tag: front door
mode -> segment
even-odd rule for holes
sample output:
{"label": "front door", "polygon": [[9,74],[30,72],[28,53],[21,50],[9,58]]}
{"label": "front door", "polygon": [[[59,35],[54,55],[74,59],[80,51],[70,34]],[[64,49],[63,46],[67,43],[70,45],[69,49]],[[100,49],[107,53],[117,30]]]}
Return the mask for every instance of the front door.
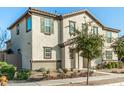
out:
{"label": "front door", "polygon": [[71,68],[74,69],[75,69],[76,65],[75,67],[76,64],[75,63],[76,60],[75,59],[75,49],[70,49],[70,56]]}

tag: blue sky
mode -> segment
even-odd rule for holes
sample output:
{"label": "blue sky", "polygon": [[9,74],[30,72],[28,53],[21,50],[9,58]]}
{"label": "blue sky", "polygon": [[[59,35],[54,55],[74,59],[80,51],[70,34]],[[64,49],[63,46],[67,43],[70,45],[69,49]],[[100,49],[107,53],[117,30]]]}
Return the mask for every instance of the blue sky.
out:
{"label": "blue sky", "polygon": [[[53,13],[55,13],[56,10],[58,14],[62,14],[75,11],[83,9],[89,10],[100,22],[106,26],[119,29],[121,30],[120,35],[124,35],[124,7],[121,8],[120,6],[120,8],[112,7],[109,8],[105,7],[106,8],[102,7],[62,7],[64,8],[60,7],[40,7],[42,8],[37,8],[39,9],[47,11]],[[4,8],[4,7],[2,8],[1,6],[0,10],[1,14],[0,12],[0,28],[4,30],[7,29],[8,26],[16,20],[19,16],[25,12],[28,8],[22,7],[14,7],[12,8],[8,7]]]}

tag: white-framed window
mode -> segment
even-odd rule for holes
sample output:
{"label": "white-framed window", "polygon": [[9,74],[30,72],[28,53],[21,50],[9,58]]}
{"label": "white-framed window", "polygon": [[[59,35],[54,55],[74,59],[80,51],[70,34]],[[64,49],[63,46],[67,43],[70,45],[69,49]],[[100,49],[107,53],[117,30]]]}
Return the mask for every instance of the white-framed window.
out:
{"label": "white-framed window", "polygon": [[93,26],[92,28],[92,32],[94,35],[98,35],[98,27],[97,26]]}
{"label": "white-framed window", "polygon": [[45,18],[44,20],[45,32],[45,33],[50,34],[51,26],[51,20],[49,18]]}
{"label": "white-framed window", "polygon": [[52,48],[50,47],[44,47],[44,59],[51,59],[52,57]]}
{"label": "white-framed window", "polygon": [[107,41],[106,39],[107,43],[111,43],[112,41],[112,32],[106,32],[106,37]]}
{"label": "white-framed window", "polygon": [[106,59],[108,60],[112,60],[112,51],[106,51]]}
{"label": "white-framed window", "polygon": [[55,34],[54,33],[54,19],[52,18],[46,17],[42,17],[40,18],[41,32],[47,35]]}
{"label": "white-framed window", "polygon": [[69,21],[69,32],[71,33],[75,33],[75,22],[73,21]]}

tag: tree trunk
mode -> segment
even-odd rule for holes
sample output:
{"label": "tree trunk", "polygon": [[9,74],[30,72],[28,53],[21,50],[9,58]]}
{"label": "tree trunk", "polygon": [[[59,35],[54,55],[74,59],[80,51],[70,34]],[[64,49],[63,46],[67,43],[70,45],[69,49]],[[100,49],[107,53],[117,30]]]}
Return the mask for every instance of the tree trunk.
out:
{"label": "tree trunk", "polygon": [[78,52],[78,70],[79,68],[79,50]]}
{"label": "tree trunk", "polygon": [[87,80],[86,85],[89,85],[89,70],[90,66],[89,68],[90,63],[89,65],[90,61],[88,58],[87,67]]}

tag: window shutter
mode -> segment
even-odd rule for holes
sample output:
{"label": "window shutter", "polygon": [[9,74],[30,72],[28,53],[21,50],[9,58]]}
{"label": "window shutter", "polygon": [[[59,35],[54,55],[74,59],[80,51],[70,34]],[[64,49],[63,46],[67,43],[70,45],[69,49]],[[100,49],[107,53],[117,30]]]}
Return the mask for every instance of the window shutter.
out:
{"label": "window shutter", "polygon": [[40,23],[41,31],[43,34],[45,29],[44,26],[44,17],[41,17],[40,20],[41,25]]}
{"label": "window shutter", "polygon": [[50,19],[50,24],[51,22],[50,29],[51,34],[54,34],[54,20],[52,19]]}

